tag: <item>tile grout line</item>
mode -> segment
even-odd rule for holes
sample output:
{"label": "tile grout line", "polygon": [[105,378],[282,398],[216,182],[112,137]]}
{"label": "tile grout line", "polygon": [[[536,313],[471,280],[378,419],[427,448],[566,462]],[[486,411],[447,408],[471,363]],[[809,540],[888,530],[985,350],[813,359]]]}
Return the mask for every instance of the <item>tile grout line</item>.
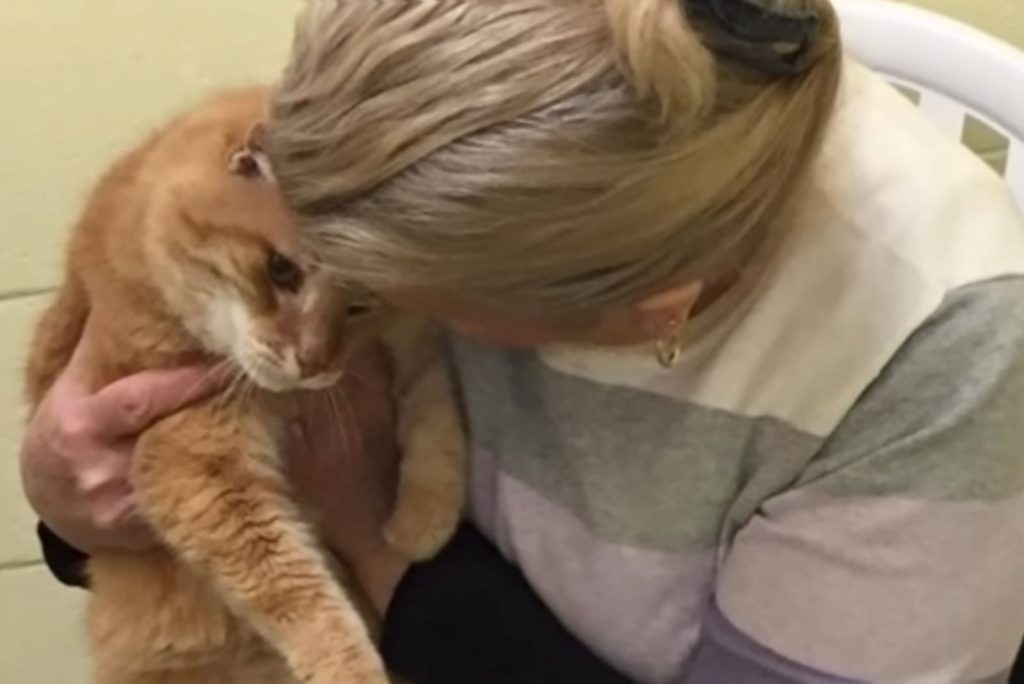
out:
{"label": "tile grout line", "polygon": [[49,287],[51,288],[38,288],[25,290],[0,293],[0,303],[6,302],[19,299],[49,294],[53,292],[55,288]]}
{"label": "tile grout line", "polygon": [[44,566],[45,564],[43,560],[35,559],[37,560],[12,561],[0,563],[0,572],[15,570],[21,570]]}

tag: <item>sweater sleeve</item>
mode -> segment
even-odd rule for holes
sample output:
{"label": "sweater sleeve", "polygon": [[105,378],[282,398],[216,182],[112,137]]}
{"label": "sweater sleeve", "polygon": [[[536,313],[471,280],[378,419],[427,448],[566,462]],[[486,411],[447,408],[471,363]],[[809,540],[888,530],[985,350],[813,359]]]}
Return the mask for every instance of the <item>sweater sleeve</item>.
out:
{"label": "sweater sleeve", "polygon": [[37,527],[37,533],[41,546],[44,560],[49,569],[56,579],[68,586],[83,588],[87,587],[86,565],[88,559],[88,555],[72,546],[56,535],[44,523],[39,523]]}
{"label": "sweater sleeve", "polygon": [[782,659],[853,680],[902,684],[913,682],[1006,683],[1024,630],[1024,279],[1010,278],[970,286],[951,293],[938,312],[906,342],[829,438],[797,482],[764,502],[736,537],[717,577],[716,600],[722,616],[741,634]]}

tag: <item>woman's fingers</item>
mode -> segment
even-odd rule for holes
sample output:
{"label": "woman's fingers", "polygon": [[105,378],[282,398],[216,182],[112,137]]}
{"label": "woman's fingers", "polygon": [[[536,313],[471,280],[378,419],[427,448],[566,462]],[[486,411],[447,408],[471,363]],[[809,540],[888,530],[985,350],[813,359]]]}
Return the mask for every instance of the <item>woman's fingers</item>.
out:
{"label": "woman's fingers", "polygon": [[116,541],[118,548],[129,550],[144,550],[150,548],[156,544],[156,540],[151,529],[146,523],[140,514],[134,493],[126,486],[119,491],[112,491],[106,509],[101,508],[105,513],[104,518],[98,521],[100,529],[116,536]]}
{"label": "woman's fingers", "polygon": [[154,539],[138,513],[129,478],[135,437],[153,422],[215,391],[219,385],[209,368],[195,367],[147,372],[125,378],[96,392],[90,365],[90,336],[85,334],[67,366],[36,410],[29,424],[22,452],[22,473],[25,492],[42,519],[65,540],[86,552],[104,549],[142,549],[153,545]]}
{"label": "woman's fingers", "polygon": [[87,552],[105,549],[144,549],[155,543],[144,521],[140,519],[132,494],[130,472],[135,436],[154,421],[216,389],[206,368],[188,368],[142,374],[124,379],[94,394],[90,394],[90,384],[82,369],[81,355],[76,355],[77,361],[61,376],[37,410],[28,427],[22,455],[22,472],[26,494],[42,519],[65,540]]}
{"label": "woman's fingers", "polygon": [[114,439],[137,435],[158,420],[174,413],[182,408],[215,392],[219,386],[219,382],[208,366],[191,366],[173,369],[148,371],[129,376],[106,387],[86,400],[86,408],[94,434],[101,435]]}

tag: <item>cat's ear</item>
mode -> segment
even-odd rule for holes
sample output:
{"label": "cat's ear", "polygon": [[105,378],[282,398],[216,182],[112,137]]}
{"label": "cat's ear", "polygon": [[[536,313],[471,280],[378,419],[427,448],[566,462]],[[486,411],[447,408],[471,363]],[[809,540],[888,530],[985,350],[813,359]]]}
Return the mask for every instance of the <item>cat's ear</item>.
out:
{"label": "cat's ear", "polygon": [[249,130],[243,147],[232,155],[229,163],[229,167],[232,173],[248,178],[274,181],[274,175],[269,159],[265,151],[265,127],[262,122],[258,122]]}
{"label": "cat's ear", "polygon": [[247,135],[246,142],[246,148],[254,152],[265,152],[266,144],[266,125],[261,121],[254,124],[250,129]]}

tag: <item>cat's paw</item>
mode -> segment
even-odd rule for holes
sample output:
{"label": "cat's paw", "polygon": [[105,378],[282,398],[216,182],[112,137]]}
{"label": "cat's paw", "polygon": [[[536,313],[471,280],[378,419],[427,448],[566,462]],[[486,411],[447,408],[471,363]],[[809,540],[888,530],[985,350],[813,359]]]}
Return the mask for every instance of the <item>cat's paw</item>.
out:
{"label": "cat's paw", "polygon": [[303,684],[391,684],[382,660],[368,634],[354,628],[352,615],[345,612],[326,619],[312,619],[291,637],[288,661],[297,680]]}
{"label": "cat's paw", "polygon": [[304,684],[391,684],[392,680],[384,672],[375,672],[371,671],[363,672],[344,671],[342,672],[333,672],[318,674],[307,678],[299,679]]}
{"label": "cat's paw", "polygon": [[374,654],[351,654],[347,656],[332,657],[328,660],[322,661],[308,670],[306,674],[300,674],[298,680],[304,684],[390,684],[391,680],[385,671],[380,659]]}
{"label": "cat's paw", "polygon": [[386,525],[384,531],[386,541],[394,548],[415,561],[424,561],[436,555],[452,537],[461,520],[461,506],[452,505],[441,498],[426,491],[408,492],[406,496],[401,497],[394,513]]}

